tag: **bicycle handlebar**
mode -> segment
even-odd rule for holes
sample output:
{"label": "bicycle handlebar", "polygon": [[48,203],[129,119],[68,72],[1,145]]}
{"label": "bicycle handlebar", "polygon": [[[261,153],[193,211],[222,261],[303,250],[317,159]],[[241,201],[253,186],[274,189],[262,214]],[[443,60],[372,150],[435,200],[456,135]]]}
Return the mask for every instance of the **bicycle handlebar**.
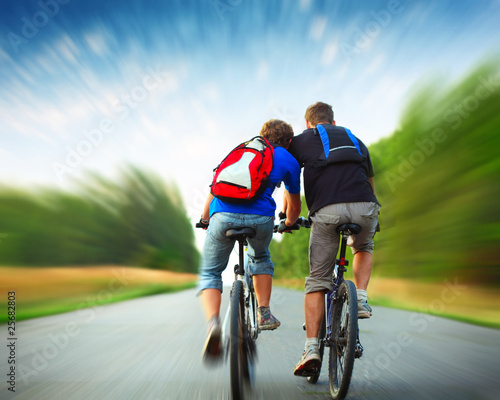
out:
{"label": "bicycle handlebar", "polygon": [[[299,230],[301,227],[304,228],[309,228],[311,227],[310,223],[308,219],[300,216],[292,227],[287,227],[289,231],[295,230]],[[205,224],[200,221],[195,224],[196,229],[197,228],[206,229],[208,226],[208,224]],[[275,225],[272,232],[277,233],[278,231],[279,225]]]}
{"label": "bicycle handlebar", "polygon": [[[287,226],[288,230],[283,232],[291,233],[293,232],[287,232],[287,231],[298,230],[302,227],[303,228],[308,228],[312,227],[308,219],[300,216],[292,227],[288,227]],[[279,232],[278,227],[279,229],[279,224],[274,226],[273,232],[275,233]]]}

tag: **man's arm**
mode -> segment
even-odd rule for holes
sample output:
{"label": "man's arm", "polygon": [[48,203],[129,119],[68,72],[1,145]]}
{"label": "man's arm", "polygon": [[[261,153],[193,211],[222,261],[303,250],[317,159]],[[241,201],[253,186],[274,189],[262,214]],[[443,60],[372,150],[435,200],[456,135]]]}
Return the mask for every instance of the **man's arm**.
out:
{"label": "man's arm", "polygon": [[209,193],[209,194],[206,200],[201,218],[202,219],[208,221],[210,218],[210,204],[214,197],[212,193]]}
{"label": "man's arm", "polygon": [[294,225],[300,215],[301,211],[301,200],[300,193],[291,194],[285,189],[284,195],[284,199],[283,204],[284,202],[283,211],[287,215],[285,225],[290,227],[290,226]]}
{"label": "man's arm", "polygon": [[371,178],[368,178],[372,188],[373,193],[375,196],[376,198],[376,194],[374,185],[374,181],[373,177],[369,177]]}

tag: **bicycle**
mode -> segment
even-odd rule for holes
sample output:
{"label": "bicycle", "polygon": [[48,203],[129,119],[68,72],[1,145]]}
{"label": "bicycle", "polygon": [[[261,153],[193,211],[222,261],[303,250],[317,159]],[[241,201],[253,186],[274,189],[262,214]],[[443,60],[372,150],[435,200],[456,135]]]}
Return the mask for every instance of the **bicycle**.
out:
{"label": "bicycle", "polygon": [[[259,332],[257,321],[257,311],[258,305],[251,275],[244,269],[244,251],[247,244],[246,239],[255,236],[254,228],[245,227],[226,230],[226,236],[237,241],[239,245],[239,263],[234,267],[235,277],[231,291],[230,302],[223,326],[227,326],[228,319],[230,326],[230,332],[227,343],[229,350],[231,389],[234,400],[243,400],[245,383],[251,386],[254,376],[255,359],[257,355],[256,342]],[[310,227],[308,220],[300,216],[290,230],[298,230],[300,226]],[[277,232],[277,226],[274,231]]]}
{"label": "bicycle", "polygon": [[244,250],[247,245],[247,238],[253,238],[256,233],[253,228],[245,227],[226,230],[226,236],[237,241],[239,245],[239,262],[234,268],[235,276],[230,295],[230,303],[226,315],[224,324],[225,328],[229,319],[229,335],[227,341],[227,346],[229,350],[230,374],[231,388],[233,399],[240,400],[244,398],[244,390],[245,384],[252,385],[254,376],[254,362],[256,358],[256,342],[259,331],[257,321],[257,301],[251,276],[245,271],[244,262]]}
{"label": "bicycle", "polygon": [[[230,302],[223,323],[223,341],[225,342],[226,354],[229,358],[230,370],[230,381],[233,400],[243,400],[245,386],[251,386],[254,379],[254,371],[257,354],[256,342],[259,332],[257,320],[257,313],[258,305],[252,278],[245,267],[245,251],[247,244],[247,238],[252,238],[256,235],[255,229],[248,227],[232,228],[226,231],[225,236],[238,242],[239,252],[239,261],[234,268],[235,277],[230,294]],[[290,230],[297,230],[301,226],[311,227],[307,219],[300,217]],[[205,224],[197,223],[196,228],[206,228]],[[229,324],[229,336],[226,332]],[[277,225],[274,230],[277,232]]]}
{"label": "bicycle", "polygon": [[319,350],[321,358],[321,363],[307,378],[310,384],[316,383],[320,375],[325,346],[330,348],[328,365],[329,375],[329,390],[333,399],[340,400],[345,399],[350,383],[355,359],[361,357],[364,350],[359,337],[357,299],[356,287],[352,281],[344,279],[343,275],[347,270],[349,262],[345,257],[348,237],[360,232],[361,228],[358,224],[347,223],[338,226],[336,230],[341,236],[341,243],[339,256],[336,260],[333,275],[334,286],[331,292],[327,293],[325,311],[319,333]]}
{"label": "bicycle", "polygon": [[[238,242],[239,252],[239,261],[234,268],[235,277],[230,294],[230,302],[223,323],[223,340],[226,350],[226,354],[229,358],[230,370],[230,383],[233,400],[243,400],[245,386],[253,384],[255,361],[257,355],[256,342],[259,332],[257,320],[257,311],[258,305],[251,275],[245,269],[245,249],[248,244],[247,239],[255,236],[256,232],[253,228],[247,227],[241,228],[232,228],[226,231],[225,236]],[[197,223],[196,228],[206,228],[203,224]],[[229,335],[226,331],[229,324]]]}

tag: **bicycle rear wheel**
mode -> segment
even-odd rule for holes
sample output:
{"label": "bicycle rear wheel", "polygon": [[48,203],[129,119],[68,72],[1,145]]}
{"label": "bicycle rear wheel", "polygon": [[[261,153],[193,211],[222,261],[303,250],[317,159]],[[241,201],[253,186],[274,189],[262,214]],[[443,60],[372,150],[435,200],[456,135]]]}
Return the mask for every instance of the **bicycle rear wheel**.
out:
{"label": "bicycle rear wheel", "polygon": [[229,342],[230,360],[230,376],[232,396],[234,400],[239,400],[243,399],[243,379],[247,368],[246,364],[247,358],[245,353],[243,333],[244,331],[244,314],[243,283],[240,281],[235,281],[232,288],[231,301],[230,324],[230,338]]}
{"label": "bicycle rear wheel", "polygon": [[337,299],[334,306],[332,325],[332,344],[330,348],[329,359],[329,385],[332,398],[340,400],[344,399],[347,393],[351,379],[355,356],[355,352],[357,329],[358,322],[357,317],[357,296],[354,283],[350,281],[344,281],[340,286]]}
{"label": "bicycle rear wheel", "polygon": [[[321,359],[321,363],[323,360],[324,350],[325,346],[326,332],[326,306],[325,308],[325,314],[324,314],[320,328],[318,337],[319,341],[319,351]],[[320,375],[322,363],[314,370],[313,375],[307,377],[307,381],[312,384],[315,384],[318,380]]]}

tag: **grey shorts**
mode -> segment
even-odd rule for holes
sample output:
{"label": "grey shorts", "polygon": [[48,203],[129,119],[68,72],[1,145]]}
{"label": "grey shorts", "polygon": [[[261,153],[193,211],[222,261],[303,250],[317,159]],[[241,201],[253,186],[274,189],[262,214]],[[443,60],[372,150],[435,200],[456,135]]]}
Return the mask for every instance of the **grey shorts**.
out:
{"label": "grey shorts", "polygon": [[310,276],[305,279],[305,293],[321,291],[331,291],[333,287],[332,274],[339,247],[340,235],[335,231],[338,225],[346,223],[354,223],[360,225],[362,229],[359,234],[350,236],[347,244],[351,247],[352,253],[363,252],[373,253],[374,246],[373,239],[375,232],[380,206],[372,202],[358,202],[354,203],[343,203],[327,205],[316,212],[311,218],[313,222],[309,244],[309,254]]}

